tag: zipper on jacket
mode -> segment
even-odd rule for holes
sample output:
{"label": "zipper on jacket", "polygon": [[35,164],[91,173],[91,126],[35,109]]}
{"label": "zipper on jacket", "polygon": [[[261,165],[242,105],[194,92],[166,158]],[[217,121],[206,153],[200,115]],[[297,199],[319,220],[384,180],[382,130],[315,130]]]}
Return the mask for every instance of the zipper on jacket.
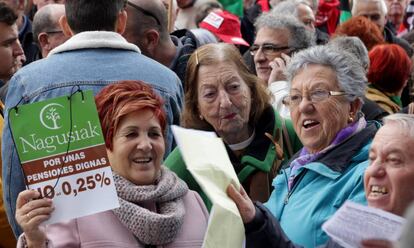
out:
{"label": "zipper on jacket", "polygon": [[[304,177],[307,171],[308,171],[307,169],[299,175],[300,176],[294,179],[294,180],[292,189],[288,191],[288,193],[285,198],[284,201],[284,205],[287,205],[290,197],[293,193],[297,187],[297,186]],[[285,179],[287,186],[288,190],[289,188],[289,187],[287,175],[286,171],[284,171]]]}

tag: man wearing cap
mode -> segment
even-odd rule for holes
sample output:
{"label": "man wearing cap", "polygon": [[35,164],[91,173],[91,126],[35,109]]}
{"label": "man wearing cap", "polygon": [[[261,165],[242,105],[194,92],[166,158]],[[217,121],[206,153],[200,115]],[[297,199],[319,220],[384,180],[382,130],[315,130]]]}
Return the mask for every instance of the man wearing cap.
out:
{"label": "man wearing cap", "polygon": [[193,33],[187,30],[178,30],[170,35],[168,29],[168,15],[167,10],[161,0],[155,0],[151,1],[145,0],[129,0],[126,9],[128,16],[126,29],[123,35],[129,42],[138,46],[143,54],[151,58],[168,67],[177,74],[183,85],[186,71],[187,62],[191,54],[199,45],[197,40]]}
{"label": "man wearing cap", "polygon": [[284,74],[286,66],[290,59],[291,54],[299,50],[307,48],[314,45],[314,38],[313,33],[306,28],[304,24],[300,22],[294,17],[290,15],[278,15],[270,12],[260,15],[255,23],[257,34],[254,43],[250,48],[250,53],[253,57],[257,75],[266,85],[270,90],[274,96],[273,107],[285,118],[290,118],[289,110],[282,102],[284,96],[288,95],[288,83]]}
{"label": "man wearing cap", "polygon": [[205,19],[199,24],[199,27],[206,29],[213,33],[220,41],[227,43],[236,45],[249,46],[248,42],[245,41],[242,37],[240,29],[240,22],[238,17],[226,11],[222,10],[216,10],[209,13]]}

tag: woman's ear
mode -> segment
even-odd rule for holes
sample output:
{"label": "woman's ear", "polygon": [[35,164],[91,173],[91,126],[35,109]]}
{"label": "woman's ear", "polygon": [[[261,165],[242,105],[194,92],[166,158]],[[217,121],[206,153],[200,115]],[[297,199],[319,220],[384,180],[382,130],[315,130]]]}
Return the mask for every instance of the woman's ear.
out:
{"label": "woman's ear", "polygon": [[350,103],[350,114],[349,112],[350,117],[352,117],[355,121],[357,116],[357,114],[362,107],[362,100],[360,98],[356,98],[355,100]]}

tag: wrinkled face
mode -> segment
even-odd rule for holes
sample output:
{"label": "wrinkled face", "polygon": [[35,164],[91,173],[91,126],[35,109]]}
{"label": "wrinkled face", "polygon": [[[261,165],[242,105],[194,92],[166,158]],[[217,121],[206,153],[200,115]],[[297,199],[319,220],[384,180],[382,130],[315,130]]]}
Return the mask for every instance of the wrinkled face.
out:
{"label": "wrinkled face", "polygon": [[23,55],[23,51],[18,38],[17,24],[10,26],[4,23],[0,22],[0,79],[5,80],[3,81],[8,81],[11,77],[18,69]]}
{"label": "wrinkled face", "polygon": [[386,24],[385,14],[381,9],[381,5],[379,1],[358,1],[356,6],[355,7],[355,12],[354,16],[363,16],[369,19],[377,25],[380,29],[382,31],[384,30],[385,22]]}
{"label": "wrinkled face", "polygon": [[[274,45],[276,47],[289,47],[289,43],[290,35],[289,31],[286,29],[274,29],[263,27],[257,33],[255,41],[254,40],[254,45],[261,46],[268,44]],[[254,56],[254,60],[257,76],[266,82],[268,82],[272,68],[269,65],[275,58],[280,57],[282,53],[288,53],[290,49],[282,50],[271,55],[266,55],[260,48]]]}
{"label": "wrinkled face", "polygon": [[238,73],[236,66],[233,63],[221,62],[213,65],[204,65],[199,68],[197,83],[198,103],[198,107],[201,117],[211,125],[219,135],[228,143],[232,144],[231,137],[239,136],[246,138],[248,134],[248,125],[251,106],[251,90]]}
{"label": "wrinkled face", "polygon": [[292,82],[290,94],[299,94],[303,96],[302,102],[295,106],[290,106],[291,117],[295,130],[304,146],[312,153],[320,151],[329,145],[333,140],[338,132],[346,126],[351,108],[349,103],[344,96],[332,96],[323,101],[312,103],[307,96],[311,92],[317,90],[341,91],[337,82],[336,74],[330,67],[319,65],[309,65],[297,73]]}
{"label": "wrinkled face", "polygon": [[315,32],[315,25],[314,27],[315,22],[315,18],[314,14],[309,6],[304,4],[299,4],[297,8],[297,15],[299,20],[303,23],[304,23],[307,29],[313,32]]}
{"label": "wrinkled face", "polygon": [[120,122],[117,130],[113,138],[113,151],[107,149],[108,157],[113,170],[120,175],[133,183],[137,185],[148,185],[153,184],[160,170],[162,160],[165,150],[165,145],[162,130],[159,122],[152,111],[144,109],[129,114],[123,117]]}
{"label": "wrinkled face", "polygon": [[398,25],[402,23],[405,12],[408,2],[408,0],[385,0],[385,2],[387,6],[388,14],[387,12],[387,17],[390,21],[396,25]]}
{"label": "wrinkled face", "polygon": [[365,172],[364,180],[365,192],[368,203],[368,205],[377,208],[402,216],[409,205],[414,199],[414,154],[411,149],[414,145],[414,139],[398,126],[394,122],[383,126],[377,133],[373,141],[369,155],[370,165]]}

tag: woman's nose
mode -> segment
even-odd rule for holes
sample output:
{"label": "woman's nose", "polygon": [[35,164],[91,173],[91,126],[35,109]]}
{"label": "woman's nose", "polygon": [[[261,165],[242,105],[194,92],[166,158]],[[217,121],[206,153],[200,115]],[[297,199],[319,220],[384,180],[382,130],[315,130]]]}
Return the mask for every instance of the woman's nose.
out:
{"label": "woman's nose", "polygon": [[307,96],[303,96],[301,101],[298,106],[299,111],[303,113],[308,113],[313,111],[314,110],[314,106],[312,102]]}
{"label": "woman's nose", "polygon": [[137,144],[137,149],[140,150],[147,151],[151,150],[152,147],[151,142],[149,138],[150,137],[144,136],[146,137],[140,137]]}
{"label": "woman's nose", "polygon": [[219,100],[219,104],[220,108],[226,108],[230,106],[231,106],[232,103],[228,94],[226,93],[228,92],[223,91],[221,93],[220,91]]}

